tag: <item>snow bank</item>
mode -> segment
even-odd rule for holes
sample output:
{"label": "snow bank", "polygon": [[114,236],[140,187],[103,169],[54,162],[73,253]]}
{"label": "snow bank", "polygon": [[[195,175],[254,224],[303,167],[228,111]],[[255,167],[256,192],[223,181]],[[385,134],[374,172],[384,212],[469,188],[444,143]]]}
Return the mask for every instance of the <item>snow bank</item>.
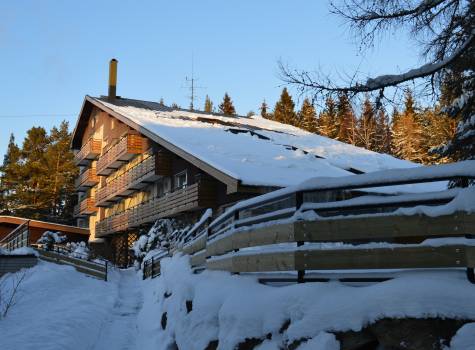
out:
{"label": "snow bank", "polygon": [[[20,288],[18,302],[9,312],[5,319],[0,320],[0,350],[74,350],[89,349],[96,341],[100,331],[112,309],[117,292],[117,288],[114,282],[104,282],[84,275],[75,271],[73,267],[40,262],[36,266],[26,271],[27,276]],[[3,279],[12,278],[10,274],[3,277]]]}
{"label": "snow bank", "polygon": [[[217,271],[205,271],[200,274],[192,274],[187,256],[176,256],[162,260],[162,275],[156,279],[144,281],[144,306],[139,316],[139,349],[165,349],[175,342],[180,349],[203,350],[210,341],[219,340],[219,349],[232,349],[247,338],[263,338],[270,333],[272,337],[261,344],[260,349],[275,349],[280,345],[304,338],[310,340],[302,345],[312,349],[337,349],[336,340],[324,332],[353,330],[358,331],[366,325],[384,317],[395,318],[413,317],[418,318],[439,317],[467,319],[475,319],[475,299],[473,295],[473,286],[466,279],[463,271],[416,274],[409,272],[389,281],[362,287],[353,287],[336,282],[324,283],[312,283],[275,287],[260,284],[253,277],[232,275]],[[285,331],[279,332],[288,319],[291,323]],[[187,302],[192,303],[192,310],[188,313]],[[167,321],[164,330],[159,319]],[[454,339],[454,347],[461,341]],[[467,338],[461,330],[461,339]]]}

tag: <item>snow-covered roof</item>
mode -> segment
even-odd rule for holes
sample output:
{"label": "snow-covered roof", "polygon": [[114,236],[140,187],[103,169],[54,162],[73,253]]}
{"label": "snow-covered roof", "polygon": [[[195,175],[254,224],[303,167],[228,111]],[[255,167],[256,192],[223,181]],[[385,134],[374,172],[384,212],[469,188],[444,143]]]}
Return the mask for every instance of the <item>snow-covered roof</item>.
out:
{"label": "snow-covered roof", "polygon": [[247,117],[232,117],[211,113],[169,108],[154,102],[119,98],[111,101],[106,98],[86,97],[96,105],[112,111],[146,130],[235,179],[244,185],[259,186],[276,186],[280,187],[294,185],[315,177],[338,177],[360,172],[370,172],[387,169],[415,167],[414,163],[398,159],[388,155],[374,152],[311,133],[292,126],[265,119],[259,116]]}

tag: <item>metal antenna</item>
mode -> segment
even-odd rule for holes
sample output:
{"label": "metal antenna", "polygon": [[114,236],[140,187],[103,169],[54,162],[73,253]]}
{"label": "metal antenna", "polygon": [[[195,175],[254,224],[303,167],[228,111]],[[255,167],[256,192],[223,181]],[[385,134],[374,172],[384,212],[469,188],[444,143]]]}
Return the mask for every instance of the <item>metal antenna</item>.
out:
{"label": "metal antenna", "polygon": [[201,89],[205,88],[201,86],[196,86],[196,84],[195,83],[199,80],[194,77],[194,56],[192,52],[191,72],[191,78],[185,77],[185,79],[188,84],[186,88],[190,90],[190,95],[186,96],[190,99],[190,110],[194,110],[194,106],[196,98],[196,89]]}

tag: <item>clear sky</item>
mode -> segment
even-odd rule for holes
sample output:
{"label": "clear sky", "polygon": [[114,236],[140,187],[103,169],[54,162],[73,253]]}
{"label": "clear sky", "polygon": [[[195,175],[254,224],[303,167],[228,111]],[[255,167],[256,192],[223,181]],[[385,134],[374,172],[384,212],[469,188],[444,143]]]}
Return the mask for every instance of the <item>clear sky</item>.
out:
{"label": "clear sky", "polygon": [[0,158],[4,154],[10,133],[14,133],[19,144],[23,140],[26,130],[33,126],[42,126],[49,129],[65,118],[73,129],[84,95],[102,95],[107,93],[108,62],[113,56],[119,60],[117,95],[133,98],[155,100],[163,98],[166,104],[177,103],[183,107],[188,106],[185,76],[191,75],[191,57],[194,56],[195,77],[199,78],[199,84],[197,107],[202,107],[206,93],[217,106],[226,91],[230,94],[239,114],[245,114],[250,110],[257,112],[264,97],[272,108],[283,87],[278,75],[277,61],[281,59],[296,67],[310,69],[321,68],[329,72],[340,71],[350,73],[356,69],[373,74],[393,72],[395,68],[399,71],[419,63],[417,49],[409,45],[404,35],[389,35],[381,44],[363,56],[342,20],[329,13],[329,3],[325,0],[261,0],[195,1],[123,0],[119,1],[91,0],[72,1],[50,0],[17,0],[0,2]]}

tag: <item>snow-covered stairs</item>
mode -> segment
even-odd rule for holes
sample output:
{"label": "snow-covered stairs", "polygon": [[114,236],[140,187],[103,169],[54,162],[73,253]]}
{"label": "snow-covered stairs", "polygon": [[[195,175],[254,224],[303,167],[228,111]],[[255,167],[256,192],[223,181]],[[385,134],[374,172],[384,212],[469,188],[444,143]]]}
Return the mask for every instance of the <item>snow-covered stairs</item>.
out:
{"label": "snow-covered stairs", "polygon": [[106,349],[123,350],[131,350],[136,349],[137,323],[137,315],[142,307],[143,299],[142,292],[140,286],[140,280],[133,268],[128,270],[123,270],[118,272],[118,279],[117,283],[118,289],[117,298],[114,305],[113,311],[110,316],[102,325],[99,336],[94,346],[91,350],[102,350]]}

